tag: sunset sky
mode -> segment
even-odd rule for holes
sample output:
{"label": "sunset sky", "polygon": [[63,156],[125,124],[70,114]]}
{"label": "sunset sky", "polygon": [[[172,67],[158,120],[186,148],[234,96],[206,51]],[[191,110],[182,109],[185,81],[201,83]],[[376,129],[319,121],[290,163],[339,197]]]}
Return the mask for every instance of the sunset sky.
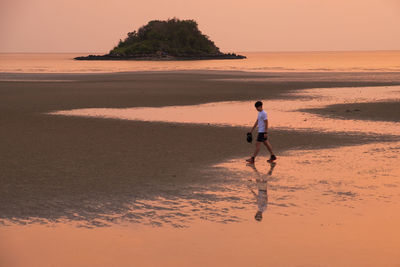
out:
{"label": "sunset sky", "polygon": [[194,19],[198,22],[200,30],[209,36],[223,52],[268,51],[308,51],[331,50],[400,50],[400,0],[249,0],[245,1],[229,0],[204,0],[200,1],[180,0],[149,0],[143,1],[129,0],[0,0],[0,52],[108,52],[120,39],[125,37],[127,32],[135,30],[150,20],[176,17],[182,19]]}

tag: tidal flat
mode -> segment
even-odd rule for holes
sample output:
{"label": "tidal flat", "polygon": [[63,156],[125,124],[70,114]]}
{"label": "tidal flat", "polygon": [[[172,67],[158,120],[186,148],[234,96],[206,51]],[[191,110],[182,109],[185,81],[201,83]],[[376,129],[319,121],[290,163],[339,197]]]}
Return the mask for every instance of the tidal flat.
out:
{"label": "tidal flat", "polygon": [[[346,89],[349,94],[347,103],[373,103],[378,96],[397,104],[400,74],[396,73],[287,73],[256,73],[217,71],[175,71],[95,74],[0,74],[0,103],[2,127],[0,189],[0,260],[8,266],[87,266],[134,265],[147,266],[202,266],[206,264],[222,266],[266,265],[277,266],[315,265],[328,266],[395,266],[398,262],[397,252],[400,248],[400,237],[396,228],[400,220],[397,211],[400,200],[400,186],[398,162],[400,134],[396,122],[377,118],[375,128],[370,122],[356,118],[329,118],[298,110],[300,120],[284,121],[279,105],[296,110],[313,100],[319,109],[324,109],[325,101],[335,96],[343,100]],[[56,115],[50,113],[67,110],[100,109],[161,108],[154,111],[163,114],[163,108],[193,106],[212,103],[250,103],[263,99],[271,121],[271,142],[278,156],[277,164],[271,173],[265,150],[256,163],[256,170],[244,164],[244,160],[254,150],[245,140],[245,134],[257,115],[249,113],[248,123],[215,125],[213,114],[209,115],[210,124],[193,121],[129,119]],[[254,220],[258,202],[253,194],[260,180],[265,181],[268,193],[268,203],[261,222]],[[229,122],[238,115],[233,111],[224,113]],[[354,100],[354,88],[362,92],[358,100]],[[25,258],[16,257],[23,250]],[[385,109],[385,105],[377,105],[376,109]],[[274,104],[269,112],[268,101]]]}

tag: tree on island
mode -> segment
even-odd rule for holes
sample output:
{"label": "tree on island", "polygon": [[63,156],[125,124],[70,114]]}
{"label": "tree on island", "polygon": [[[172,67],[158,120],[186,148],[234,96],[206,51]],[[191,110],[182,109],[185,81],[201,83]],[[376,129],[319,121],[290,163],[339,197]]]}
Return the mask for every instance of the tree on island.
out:
{"label": "tree on island", "polygon": [[197,22],[193,20],[181,20],[174,18],[166,21],[154,20],[138,29],[138,31],[129,32],[125,40],[120,40],[118,44],[107,55],[99,56],[78,57],[77,59],[85,60],[89,59],[231,59],[244,58],[246,57],[234,54],[223,54],[210,38],[199,31]]}

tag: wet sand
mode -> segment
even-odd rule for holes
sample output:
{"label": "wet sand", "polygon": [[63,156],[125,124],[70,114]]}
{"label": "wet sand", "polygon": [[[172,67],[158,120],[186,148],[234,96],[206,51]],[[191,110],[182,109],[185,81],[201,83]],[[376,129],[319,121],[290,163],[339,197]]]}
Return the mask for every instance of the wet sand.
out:
{"label": "wet sand", "polygon": [[[0,249],[2,262],[8,266],[126,266],[134,265],[147,266],[250,266],[397,266],[400,241],[398,226],[400,219],[397,209],[400,202],[399,179],[400,169],[397,164],[400,144],[396,144],[374,144],[318,150],[295,150],[282,156],[271,174],[266,174],[268,170],[264,164],[255,164],[260,175],[255,175],[253,169],[243,164],[241,158],[230,160],[218,165],[219,172],[225,172],[220,178],[225,185],[219,188],[210,184],[207,191],[201,193],[204,197],[198,201],[180,198],[158,199],[146,202],[155,218],[151,226],[146,225],[144,218],[133,224],[128,220],[139,214],[136,210],[111,227],[96,227],[88,230],[65,219],[49,226],[37,223],[24,226],[13,225],[1,228],[0,235]],[[263,177],[267,178],[268,205],[261,222],[255,222],[254,217],[257,206],[249,189],[256,189],[255,180]],[[154,224],[170,220],[178,225]],[[354,159],[344,161],[342,157]],[[24,257],[18,257],[23,250]],[[215,202],[216,197],[223,200]]]}
{"label": "wet sand", "polygon": [[330,105],[324,108],[316,109],[304,109],[303,111],[312,113],[320,115],[327,117],[332,117],[348,119],[356,119],[378,121],[385,121],[400,122],[400,101],[395,101],[391,102],[386,102],[364,103],[356,103],[342,104]]}
{"label": "wet sand", "polygon": [[[239,170],[235,175],[211,166],[232,159],[240,162],[252,152],[253,148],[245,142],[246,128],[238,127],[134,121],[60,116],[49,116],[47,112],[81,108],[96,108],[151,107],[198,104],[221,101],[292,98],[301,101],[301,97],[287,94],[294,90],[310,88],[393,85],[400,85],[400,73],[374,73],[374,77],[366,73],[276,73],[272,74],[200,71],[194,72],[88,74],[0,74],[0,83],[0,116],[2,124],[0,153],[0,222],[6,226],[0,232],[2,248],[10,252],[1,256],[13,266],[22,266],[12,256],[18,249],[30,250],[38,239],[45,250],[53,245],[46,229],[41,224],[53,226],[57,240],[68,240],[67,245],[45,260],[47,265],[64,260],[63,251],[76,252],[82,236],[89,235],[91,242],[83,245],[82,249],[94,248],[106,266],[119,254],[118,264],[126,265],[127,255],[134,252],[142,266],[155,266],[161,262],[145,262],[152,253],[166,256],[165,265],[193,264],[193,258],[204,258],[203,264],[211,264],[213,258],[220,262],[233,251],[238,255],[243,244],[252,244],[252,239],[257,239],[258,248],[249,247],[241,257],[235,257],[237,266],[250,262],[257,264],[265,240],[271,238],[280,245],[270,244],[280,256],[271,259],[270,264],[283,267],[294,262],[285,261],[285,247],[291,243],[290,252],[304,247],[303,238],[309,238],[309,252],[296,257],[298,264],[329,265],[330,260],[333,266],[375,265],[382,257],[372,260],[362,254],[377,250],[380,245],[368,246],[363,243],[376,241],[390,249],[383,253],[393,263],[393,252],[399,247],[397,237],[385,243],[394,224],[399,218],[390,215],[398,197],[383,209],[382,202],[375,203],[373,198],[361,205],[357,205],[357,212],[369,210],[384,221],[379,221],[374,216],[364,217],[368,223],[364,224],[354,219],[352,208],[333,204],[319,206],[321,198],[318,187],[312,187],[310,199],[317,204],[309,209],[319,215],[299,213],[290,214],[278,209],[269,219],[271,229],[257,228],[246,237],[246,230],[255,224],[238,223],[236,228],[229,222],[241,222],[242,215],[250,218],[254,214],[242,202],[242,194],[221,196],[228,184],[235,185],[243,178]],[[376,135],[344,132],[328,133],[277,129],[270,133],[271,141],[278,155],[284,158],[293,151],[311,150],[386,143],[390,146],[399,139],[391,135]],[[115,241],[121,249],[113,251],[103,245],[102,232],[82,233],[76,226],[94,228],[112,225],[105,240],[140,232],[140,236]],[[221,241],[207,249],[214,236],[227,237],[224,233],[236,233],[242,244],[232,242],[231,250],[223,248],[227,243]],[[330,220],[339,214],[345,214],[341,223],[347,225],[345,229],[321,229],[321,222]],[[96,261],[91,253],[78,253],[79,257],[64,262],[64,266],[82,264]],[[357,254],[344,264],[337,256],[341,247]],[[170,245],[171,236],[177,236],[174,247],[190,256],[180,258],[165,247]],[[329,196],[356,197],[344,189],[338,190],[328,185]],[[32,259],[32,266],[43,266],[43,259],[33,250],[27,259]],[[274,187],[289,186],[284,190],[301,192],[303,187],[290,186],[291,179]],[[320,252],[327,257],[307,261],[303,255],[313,256],[312,250]],[[391,194],[397,197],[398,182],[388,183]],[[347,233],[358,229],[357,233],[345,245]],[[319,234],[327,241],[318,251]],[[181,227],[190,227],[189,232],[175,232]],[[170,209],[172,213],[163,217],[158,213]],[[116,225],[134,222],[122,230]],[[369,236],[369,227],[381,227]],[[226,202],[237,208],[218,207]],[[185,246],[192,238],[199,240],[190,246]],[[366,169],[365,174],[374,174],[375,169]],[[16,82],[9,79],[28,79],[29,81]],[[383,145],[382,151],[394,151]],[[362,152],[369,156],[373,148]],[[325,155],[316,153],[317,161]],[[298,160],[305,154],[291,156]],[[205,232],[209,233],[208,237],[200,238]],[[154,247],[161,236],[163,241]],[[209,258],[201,256],[208,251]],[[211,224],[205,228],[203,221]],[[360,250],[352,248],[355,243]],[[211,248],[221,253],[212,253]],[[187,206],[180,206],[186,200]],[[341,185],[344,181],[334,181]]]}
{"label": "wet sand", "polygon": [[[146,198],[164,193],[178,194],[180,190],[173,185],[189,184],[194,181],[208,181],[197,172],[208,165],[237,156],[247,157],[253,148],[246,143],[243,136],[247,129],[236,127],[211,127],[195,125],[187,125],[49,116],[43,113],[63,109],[98,107],[122,107],[183,105],[225,100],[244,100],[284,98],[286,93],[296,89],[317,87],[358,86],[392,84],[400,84],[400,75],[393,73],[374,74],[373,81],[365,73],[335,74],[308,73],[272,74],[233,72],[201,72],[90,74],[2,74],[1,78],[27,79],[73,80],[74,82],[1,82],[0,115],[4,130],[0,132],[1,139],[6,141],[1,143],[1,182],[0,206],[2,219],[16,221],[33,217],[55,220],[63,216],[78,218],[72,214],[83,214],[90,219],[87,210],[93,209],[93,203],[101,202],[95,210],[113,210],[133,198]],[[374,136],[356,136],[345,133],[330,134],[314,132],[309,133],[289,131],[275,131],[270,137],[278,154],[289,149],[316,148],[376,141]],[[265,79],[270,77],[273,81],[224,81],[229,78],[234,80],[255,77]],[[81,205],[82,201],[88,201],[87,207]]]}
{"label": "wet sand", "polygon": [[[54,230],[41,225],[33,225],[17,230],[10,228],[3,229],[0,236],[8,241],[7,245],[0,243],[0,249],[8,252],[3,258],[3,262],[9,266],[102,266],[193,266],[285,266],[398,266],[398,236],[396,232],[399,220],[392,217],[385,205],[379,204],[373,206],[364,205],[365,216],[352,216],[350,210],[339,207],[323,210],[322,214],[313,218],[296,215],[288,217],[276,216],[269,218],[268,223],[216,224],[204,221],[193,223],[191,228],[180,230],[171,227],[159,228],[143,227],[139,225],[130,227],[118,226],[111,228],[99,228],[94,231],[62,225]],[[341,214],[339,219],[330,214]],[[62,246],[58,240],[63,240]],[[23,253],[25,257],[19,257]]]}

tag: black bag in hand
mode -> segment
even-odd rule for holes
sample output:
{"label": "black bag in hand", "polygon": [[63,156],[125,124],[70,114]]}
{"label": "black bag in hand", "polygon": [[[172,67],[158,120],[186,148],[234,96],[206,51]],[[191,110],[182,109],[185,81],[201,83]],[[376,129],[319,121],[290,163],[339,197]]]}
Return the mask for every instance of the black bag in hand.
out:
{"label": "black bag in hand", "polygon": [[248,132],[246,138],[246,139],[248,143],[252,143],[253,137],[252,138],[252,133],[250,132]]}

